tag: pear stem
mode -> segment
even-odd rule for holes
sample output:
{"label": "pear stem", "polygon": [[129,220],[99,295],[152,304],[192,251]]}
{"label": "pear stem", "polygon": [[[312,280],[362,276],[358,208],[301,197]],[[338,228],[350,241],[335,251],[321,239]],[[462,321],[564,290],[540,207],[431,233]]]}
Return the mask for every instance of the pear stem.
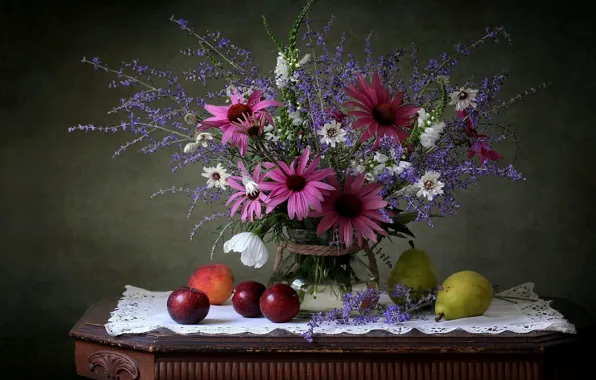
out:
{"label": "pear stem", "polygon": [[415,247],[414,242],[411,240],[408,241],[408,242],[412,249],[416,248]]}
{"label": "pear stem", "polygon": [[444,317],[444,313],[440,313],[436,318],[435,316],[435,321],[438,322]]}

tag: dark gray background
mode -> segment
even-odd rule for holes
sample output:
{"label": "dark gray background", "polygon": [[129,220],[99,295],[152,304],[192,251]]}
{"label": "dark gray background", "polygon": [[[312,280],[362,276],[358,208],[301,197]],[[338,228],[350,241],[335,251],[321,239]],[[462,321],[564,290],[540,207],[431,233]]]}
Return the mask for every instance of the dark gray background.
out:
{"label": "dark gray background", "polygon": [[[191,270],[207,261],[216,224],[211,224],[191,243],[188,236],[195,220],[214,211],[203,206],[191,221],[185,219],[189,201],[183,194],[148,199],[160,187],[201,184],[200,167],[191,167],[173,176],[168,169],[168,154],[146,156],[132,152],[112,161],[111,152],[128,139],[126,135],[67,133],[67,127],[80,123],[104,124],[113,121],[104,114],[122,95],[105,87],[108,77],[79,62],[82,56],[99,56],[113,66],[134,57],[163,68],[189,67],[193,61],[178,54],[178,49],[197,44],[167,19],[173,14],[190,20],[200,30],[220,30],[238,44],[259,53],[263,67],[273,69],[275,62],[273,47],[260,25],[261,13],[268,16],[274,30],[283,36],[304,2],[300,1],[164,1],[76,2],[67,6],[21,1],[1,3],[0,158],[0,214],[2,218],[0,280],[0,346],[3,369],[36,363],[49,378],[73,376],[72,345],[66,333],[90,304],[104,297],[120,295],[126,284],[164,291],[184,283]],[[550,88],[521,102],[502,116],[502,121],[512,122],[521,142],[518,167],[529,178],[524,184],[488,178],[480,186],[461,193],[461,214],[438,221],[434,228],[416,224],[417,243],[431,254],[442,277],[462,269],[478,270],[503,288],[532,280],[540,294],[569,298],[596,315],[596,307],[591,301],[595,287],[594,224],[593,198],[596,191],[593,169],[595,65],[593,9],[579,1],[541,1],[534,8],[521,1],[326,1],[318,3],[310,14],[318,27],[324,24],[332,12],[337,16],[335,31],[347,30],[350,49],[360,53],[364,37],[374,29],[373,48],[377,54],[418,42],[424,60],[482,35],[486,25],[503,25],[513,35],[514,45],[487,45],[465,60],[460,72],[470,69],[480,77],[506,68],[512,73],[503,95],[509,96],[547,79],[554,82]],[[224,255],[220,250],[215,259],[231,266],[238,281],[249,279],[266,280],[271,266],[256,270],[242,266],[237,255]],[[407,245],[402,241],[385,248],[395,258]],[[502,146],[501,151],[510,157],[513,149]]]}

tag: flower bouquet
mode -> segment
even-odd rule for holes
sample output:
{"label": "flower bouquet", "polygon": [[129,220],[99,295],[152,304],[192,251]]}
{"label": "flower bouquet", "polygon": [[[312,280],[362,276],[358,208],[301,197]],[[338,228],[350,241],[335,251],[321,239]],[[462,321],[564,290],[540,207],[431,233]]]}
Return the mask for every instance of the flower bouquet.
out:
{"label": "flower bouquet", "polygon": [[[334,46],[328,40],[333,19],[320,31],[315,31],[307,14],[314,0],[308,1],[291,29],[287,43],[277,37],[263,16],[264,29],[277,49],[276,68],[263,72],[255,63],[251,52],[235,45],[219,33],[198,34],[184,19],[170,19],[195,39],[196,46],[180,52],[197,59],[196,65],[179,76],[172,72],[154,69],[133,59],[114,70],[96,58],[82,61],[113,75],[109,88],[129,87],[135,91],[109,112],[125,114],[125,120],[114,126],[77,125],[70,130],[129,131],[136,137],[115,152],[115,157],[134,145],[142,153],[152,153],[164,148],[173,148],[172,172],[195,162],[203,166],[203,180],[194,188],[171,187],[153,194],[184,192],[192,197],[191,213],[199,199],[212,206],[223,200],[228,211],[217,211],[198,222],[190,235],[215,218],[231,218],[220,227],[210,255],[222,240],[224,252],[240,252],[242,264],[261,268],[269,258],[266,242],[274,242],[278,247],[271,282],[286,282],[299,291],[306,309],[317,310],[337,306],[322,294],[333,294],[341,306],[342,295],[356,288],[376,287],[379,281],[375,255],[386,261],[378,246],[383,239],[413,237],[408,224],[414,221],[430,221],[433,217],[454,214],[459,206],[453,192],[466,188],[482,176],[497,176],[516,181],[523,177],[511,164],[501,164],[502,157],[492,146],[514,136],[508,128],[492,120],[493,115],[538,89],[533,88],[504,102],[496,97],[507,76],[505,72],[480,80],[450,81],[458,60],[489,41],[510,40],[503,28],[487,28],[481,39],[466,45],[457,45],[453,54],[445,53],[423,65],[419,62],[416,45],[373,58],[370,35],[364,42],[364,62],[359,61],[354,53],[344,53],[345,33]],[[218,90],[199,97],[183,87],[184,80],[192,84],[215,84]],[[401,69],[412,72],[406,77]]]}

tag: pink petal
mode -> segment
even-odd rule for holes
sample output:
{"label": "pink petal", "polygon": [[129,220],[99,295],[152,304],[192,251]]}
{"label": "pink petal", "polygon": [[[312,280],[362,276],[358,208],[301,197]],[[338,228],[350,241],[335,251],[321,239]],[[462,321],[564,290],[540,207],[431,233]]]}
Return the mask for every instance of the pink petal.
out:
{"label": "pink petal", "polygon": [[403,103],[404,93],[402,92],[398,92],[394,97],[391,103],[394,106],[399,106]]}
{"label": "pink petal", "polygon": [[307,176],[309,181],[318,181],[327,177],[329,177],[335,175],[335,171],[333,169],[329,168],[328,168],[317,170],[311,173],[309,168],[305,174],[305,176]]}
{"label": "pink petal", "polygon": [[350,188],[353,192],[356,192],[363,186],[365,178],[365,174],[363,173],[358,174],[360,175],[355,176]]}
{"label": "pink petal", "polygon": [[265,169],[269,170],[275,167],[276,165],[276,164],[269,162],[264,162],[263,165],[265,168]]}
{"label": "pink petal", "polygon": [[365,203],[364,205],[364,209],[367,210],[377,210],[383,208],[387,206],[387,202],[382,200],[378,200],[376,201],[370,201]]}
{"label": "pink petal", "polygon": [[[252,105],[259,101],[262,95],[262,91],[260,90],[255,90],[249,96],[247,100],[247,105],[252,108]],[[254,108],[253,111],[255,111]]]}
{"label": "pink petal", "polygon": [[353,228],[351,223],[349,219],[342,218],[340,222],[339,231],[339,233],[347,247],[351,246],[353,242]]}
{"label": "pink petal", "polygon": [[337,213],[333,215],[327,215],[322,218],[319,223],[317,227],[317,234],[321,234],[331,228],[338,218],[338,217]]}
{"label": "pink petal", "polygon": [[231,103],[232,105],[237,104],[241,102],[242,98],[241,94],[235,89],[232,93],[230,97]]}
{"label": "pink petal", "polygon": [[291,175],[290,173],[291,171],[287,164],[285,162],[279,161],[278,160],[278,165],[285,175],[287,176]]}
{"label": "pink petal", "polygon": [[364,218],[353,218],[352,222],[357,233],[361,233],[362,234],[368,239],[372,241],[376,241],[376,236],[372,228],[365,223],[363,221]]}
{"label": "pink petal", "polygon": [[227,179],[229,180],[227,181],[230,186],[231,187],[237,190],[241,191],[245,191],[245,187],[239,184],[233,179],[231,177]]}
{"label": "pink petal", "polygon": [[253,106],[251,108],[253,112],[258,111],[265,108],[273,106],[283,106],[283,104],[277,101],[273,100],[264,100],[259,102]]}
{"label": "pink petal", "polygon": [[[372,112],[372,107],[367,105],[360,102],[354,101],[348,101],[344,103],[344,107],[347,108],[355,108],[360,109],[367,112]],[[350,114],[354,111],[351,111],[347,113]]]}
{"label": "pink petal", "polygon": [[372,124],[376,122],[374,118],[370,116],[368,117],[363,117],[358,119],[352,124],[352,128],[356,128],[356,129],[364,127],[368,127]]}
{"label": "pink petal", "polygon": [[231,209],[231,211],[230,215],[232,216],[235,214],[239,207],[243,202],[246,198],[241,198],[237,200],[236,201]]}
{"label": "pink petal", "polygon": [[335,190],[336,189],[332,186],[322,182],[314,181],[309,181],[307,184],[307,186],[311,186],[315,187],[319,189],[323,189],[331,191]]}
{"label": "pink petal", "polygon": [[224,118],[227,120],[227,117],[228,111],[230,107],[228,106],[204,105],[206,106],[204,107],[208,112],[217,117]]}

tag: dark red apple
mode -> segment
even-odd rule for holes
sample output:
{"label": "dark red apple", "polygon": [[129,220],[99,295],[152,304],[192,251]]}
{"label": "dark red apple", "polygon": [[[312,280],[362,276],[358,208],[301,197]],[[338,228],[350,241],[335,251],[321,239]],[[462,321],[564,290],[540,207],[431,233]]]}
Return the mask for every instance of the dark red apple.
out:
{"label": "dark red apple", "polygon": [[300,300],[296,290],[285,284],[279,283],[269,286],[262,295],[259,302],[261,312],[266,318],[275,323],[281,323],[290,321],[296,316],[300,308]]}
{"label": "dark red apple", "polygon": [[262,315],[260,308],[259,301],[261,296],[266,289],[265,285],[255,281],[246,281],[237,285],[232,296],[232,304],[235,311],[240,315],[247,318],[254,318]]}
{"label": "dark red apple", "polygon": [[167,303],[167,309],[170,316],[174,321],[180,324],[196,324],[202,321],[208,314],[210,308],[209,297],[202,291],[188,287],[182,287],[173,291],[168,298]]}

